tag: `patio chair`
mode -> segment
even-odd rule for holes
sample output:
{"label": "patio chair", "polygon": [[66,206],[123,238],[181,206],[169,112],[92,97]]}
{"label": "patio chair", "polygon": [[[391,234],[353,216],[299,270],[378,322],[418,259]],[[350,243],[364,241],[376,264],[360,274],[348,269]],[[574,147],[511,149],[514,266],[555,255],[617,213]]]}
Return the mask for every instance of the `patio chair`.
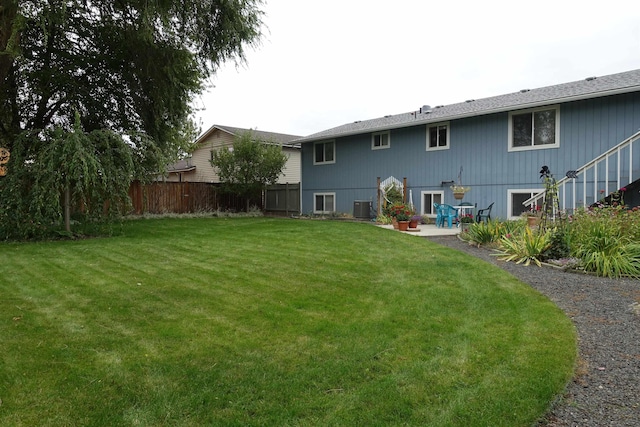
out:
{"label": "patio chair", "polygon": [[490,215],[494,202],[492,202],[487,208],[478,210],[476,216],[476,222],[480,222],[481,221],[486,222],[491,219]]}
{"label": "patio chair", "polygon": [[444,227],[445,219],[447,222],[448,228],[452,228],[454,221],[456,224],[459,218],[458,215],[458,210],[452,206],[445,204],[441,204],[440,206],[441,222],[441,226]]}
{"label": "patio chair", "polygon": [[435,223],[436,227],[440,227],[441,226],[442,218],[440,207],[441,205],[438,203],[434,202],[433,205],[434,210],[436,213],[436,218]]}

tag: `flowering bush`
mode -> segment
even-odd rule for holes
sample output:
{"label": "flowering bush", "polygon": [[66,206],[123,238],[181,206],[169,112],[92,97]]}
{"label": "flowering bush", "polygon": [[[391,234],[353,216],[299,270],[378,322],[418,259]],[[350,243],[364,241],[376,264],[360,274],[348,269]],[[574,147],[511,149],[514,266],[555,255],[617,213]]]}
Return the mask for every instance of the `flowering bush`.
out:
{"label": "flowering bush", "polygon": [[[625,205],[624,198],[624,194],[627,190],[626,186],[619,189],[613,192],[607,196],[602,198],[592,205],[592,207],[596,207],[613,206],[613,207]],[[604,196],[606,190],[602,189],[599,192],[601,196]]]}
{"label": "flowering bush", "polygon": [[409,205],[402,203],[396,203],[391,206],[389,210],[389,216],[395,217],[397,221],[409,221],[414,214],[413,209]]}
{"label": "flowering bush", "polygon": [[460,219],[460,222],[463,223],[473,223],[474,221],[474,219],[473,214],[469,213],[465,213],[467,214],[462,215]]}

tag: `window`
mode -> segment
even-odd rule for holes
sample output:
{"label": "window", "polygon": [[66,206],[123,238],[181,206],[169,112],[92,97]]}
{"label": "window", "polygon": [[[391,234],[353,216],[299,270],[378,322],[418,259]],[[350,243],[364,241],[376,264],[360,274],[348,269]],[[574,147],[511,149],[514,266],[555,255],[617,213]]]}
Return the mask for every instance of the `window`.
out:
{"label": "window", "polygon": [[318,142],[314,144],[314,164],[328,164],[335,163],[335,141],[326,141],[324,142]]}
{"label": "window", "polygon": [[528,207],[522,204],[524,202],[535,195],[543,191],[543,189],[521,189],[517,190],[508,190],[508,219],[517,219],[521,214],[529,209]]}
{"label": "window", "polygon": [[536,149],[553,148],[559,147],[559,106],[524,111],[512,112],[509,115],[509,151]]}
{"label": "window", "polygon": [[428,127],[427,138],[427,150],[440,150],[449,148],[449,122],[444,123],[434,124]]}
{"label": "window", "polygon": [[383,132],[377,133],[372,134],[372,150],[390,148],[390,134],[387,130],[387,132]]}
{"label": "window", "polygon": [[330,213],[335,211],[335,193],[314,193],[314,213]]}
{"label": "window", "polygon": [[443,204],[444,192],[440,191],[421,191],[422,209],[422,214],[435,217],[436,213],[432,203]]}

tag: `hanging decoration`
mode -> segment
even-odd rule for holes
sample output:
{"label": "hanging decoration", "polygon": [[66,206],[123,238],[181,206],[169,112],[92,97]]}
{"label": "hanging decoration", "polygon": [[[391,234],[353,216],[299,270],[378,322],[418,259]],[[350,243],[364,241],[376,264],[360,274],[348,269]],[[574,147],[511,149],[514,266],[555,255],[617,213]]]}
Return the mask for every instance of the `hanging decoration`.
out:
{"label": "hanging decoration", "polygon": [[8,149],[1,147],[0,148],[0,177],[2,177],[6,176],[7,172],[6,165],[8,162],[10,157],[10,153]]}

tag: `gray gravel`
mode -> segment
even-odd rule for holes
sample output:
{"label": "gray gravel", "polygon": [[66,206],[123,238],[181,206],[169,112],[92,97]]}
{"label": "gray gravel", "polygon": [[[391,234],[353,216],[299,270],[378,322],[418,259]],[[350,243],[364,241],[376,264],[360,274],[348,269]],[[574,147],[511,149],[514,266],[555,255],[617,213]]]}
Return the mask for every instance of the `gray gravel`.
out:
{"label": "gray gravel", "polygon": [[574,378],[568,385],[566,391],[538,426],[562,427],[569,426],[581,427],[604,426],[640,426],[640,280],[608,279],[564,271],[550,267],[525,266],[497,260],[488,249],[471,246],[454,236],[428,237],[435,242],[470,254],[502,268],[548,297],[571,318],[577,330],[579,339],[579,357]]}

